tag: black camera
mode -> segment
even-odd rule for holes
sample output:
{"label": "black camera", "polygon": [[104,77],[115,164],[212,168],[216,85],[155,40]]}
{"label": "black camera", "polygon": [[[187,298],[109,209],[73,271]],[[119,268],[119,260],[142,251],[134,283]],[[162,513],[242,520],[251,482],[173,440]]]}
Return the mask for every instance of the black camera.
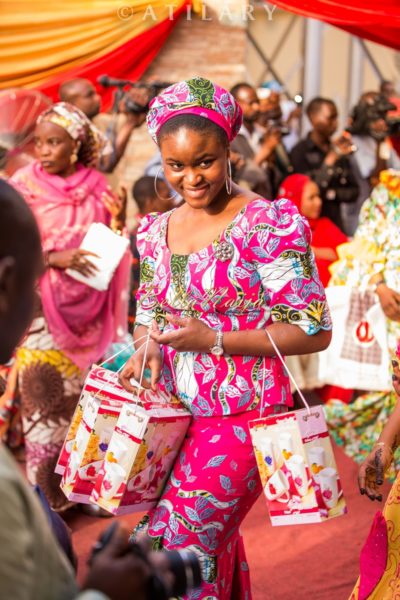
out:
{"label": "black camera", "polygon": [[[151,573],[146,584],[146,600],[168,600],[169,598],[186,595],[188,592],[201,586],[202,580],[201,569],[198,557],[192,552],[181,550],[176,550],[170,551],[164,550],[152,553],[146,553],[142,546],[131,540],[129,542],[129,549],[149,567]],[[95,556],[104,549],[111,539],[117,526],[117,522],[114,522],[109,528],[105,530],[93,548],[89,563],[90,564]],[[167,572],[172,575],[173,584],[169,584],[171,577],[166,576]],[[155,558],[161,555],[163,566]]]}
{"label": "black camera", "polygon": [[[353,109],[351,113],[352,125],[346,129],[352,134],[359,135],[369,135],[378,141],[382,141],[388,135],[393,134],[398,126],[397,122],[392,123],[388,117],[388,112],[396,109],[396,106],[392,103],[383,95],[377,94],[375,97],[371,96],[361,100],[358,103]],[[386,130],[375,130],[373,124],[380,120],[385,121],[386,126]]]}
{"label": "black camera", "polygon": [[[171,85],[171,83],[159,81],[145,82],[133,82],[129,80],[123,80],[111,77],[107,75],[102,75],[96,81],[104,87],[114,87],[118,89],[115,95],[115,106],[123,99],[125,100],[125,107],[128,112],[139,114],[148,112],[150,101],[163,89]],[[134,88],[140,89],[148,91],[148,101],[144,104],[138,102],[131,97],[127,92],[128,90]]]}

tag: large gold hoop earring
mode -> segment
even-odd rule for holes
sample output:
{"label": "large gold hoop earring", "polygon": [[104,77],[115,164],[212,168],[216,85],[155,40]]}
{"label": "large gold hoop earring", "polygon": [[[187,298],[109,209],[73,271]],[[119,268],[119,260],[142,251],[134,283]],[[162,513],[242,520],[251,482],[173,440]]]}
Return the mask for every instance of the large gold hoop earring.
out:
{"label": "large gold hoop earring", "polygon": [[154,190],[157,197],[162,201],[168,200],[172,200],[176,198],[177,194],[175,193],[174,193],[167,198],[164,198],[159,195],[157,188],[157,180],[162,170],[163,172],[163,168],[161,165],[158,170],[155,176],[154,181]]}
{"label": "large gold hoop earring", "polygon": [[227,176],[225,182],[226,186],[226,190],[229,196],[232,192],[232,171],[231,162],[229,158],[228,161],[228,171]]}

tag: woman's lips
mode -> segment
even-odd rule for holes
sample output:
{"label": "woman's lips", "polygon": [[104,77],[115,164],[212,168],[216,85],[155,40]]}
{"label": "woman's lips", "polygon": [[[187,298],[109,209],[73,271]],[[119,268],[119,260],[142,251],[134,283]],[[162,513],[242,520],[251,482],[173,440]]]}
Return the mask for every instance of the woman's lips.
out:
{"label": "woman's lips", "polygon": [[193,188],[185,188],[185,193],[189,196],[193,198],[195,198],[202,197],[209,187],[208,184],[202,185],[204,186]]}

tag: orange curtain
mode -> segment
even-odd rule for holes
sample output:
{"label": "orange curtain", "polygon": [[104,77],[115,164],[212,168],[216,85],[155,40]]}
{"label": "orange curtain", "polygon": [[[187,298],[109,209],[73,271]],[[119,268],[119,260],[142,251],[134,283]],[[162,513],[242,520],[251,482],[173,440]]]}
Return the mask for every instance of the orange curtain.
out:
{"label": "orange curtain", "polygon": [[0,16],[2,27],[2,35],[0,39],[0,89],[15,87],[35,87],[54,97],[54,89],[63,80],[76,76],[92,78],[104,73],[125,79],[138,79],[169,35],[181,13],[190,2],[186,0],[175,0],[171,3],[159,0],[145,2],[137,0],[68,0],[63,3],[52,3],[41,0],[3,0],[0,4]]}

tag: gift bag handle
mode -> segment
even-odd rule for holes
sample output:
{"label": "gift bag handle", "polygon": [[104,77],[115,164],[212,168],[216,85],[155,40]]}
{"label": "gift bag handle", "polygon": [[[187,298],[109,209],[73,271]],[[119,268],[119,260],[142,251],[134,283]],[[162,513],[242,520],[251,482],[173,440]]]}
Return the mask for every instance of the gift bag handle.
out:
{"label": "gift bag handle", "polygon": [[[150,339],[150,329],[146,334],[132,341],[106,360],[99,364],[99,367],[103,367],[108,362],[129,348],[135,345],[139,340],[146,339],[137,349],[138,351],[144,344],[145,346],[144,358],[143,360],[141,373],[139,383],[139,388],[142,388],[142,384],[144,376],[145,365],[146,361],[148,346]],[[107,385],[106,381],[101,388],[95,393],[94,398],[98,397]],[[119,367],[115,374],[119,374],[125,366],[127,361]],[[136,401],[135,403],[137,406],[138,395],[137,397],[133,396]]]}
{"label": "gift bag handle", "polygon": [[264,329],[267,335],[276,354],[279,358],[286,372],[294,386],[307,411],[309,416],[311,415],[311,411],[310,407],[305,398],[303,394],[299,388],[290,370],[285,362],[283,357],[279,350],[268,329]]}

